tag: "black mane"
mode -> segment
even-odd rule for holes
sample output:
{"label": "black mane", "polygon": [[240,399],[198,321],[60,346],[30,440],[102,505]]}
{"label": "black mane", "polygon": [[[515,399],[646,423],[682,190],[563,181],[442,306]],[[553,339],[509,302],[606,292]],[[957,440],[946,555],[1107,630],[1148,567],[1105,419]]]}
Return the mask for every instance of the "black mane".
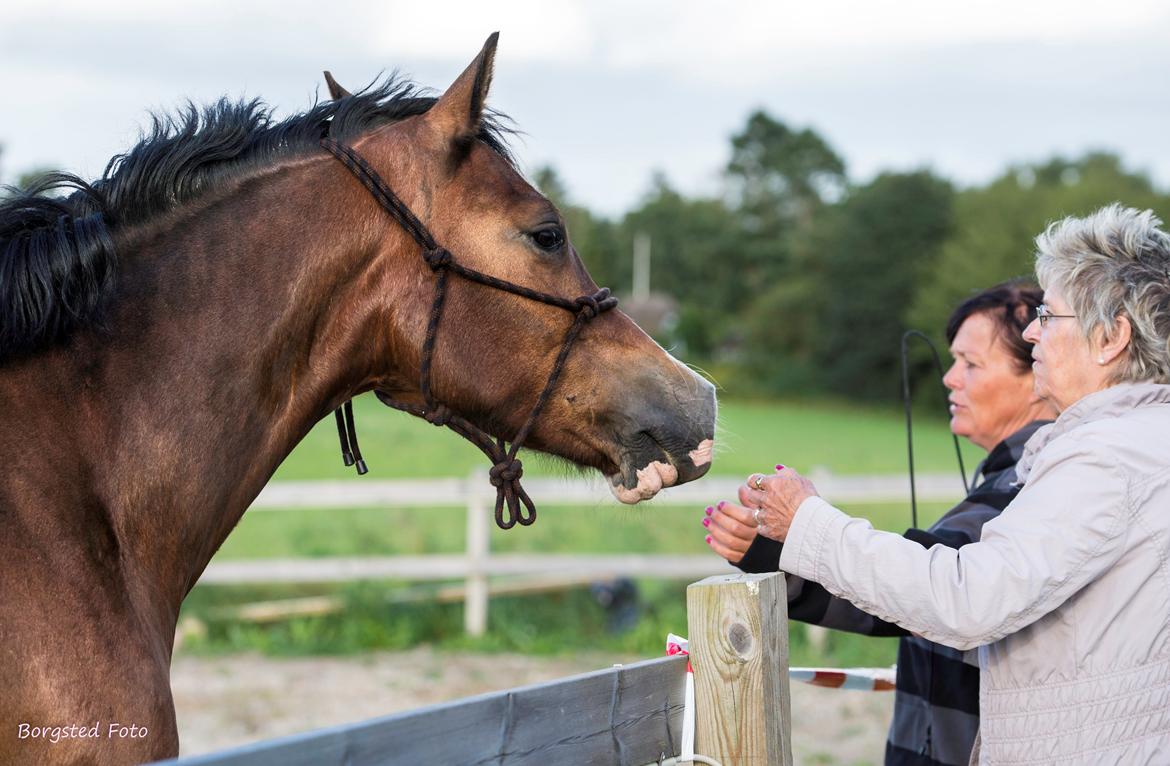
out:
{"label": "black mane", "polygon": [[[150,130],[135,147],[111,160],[101,178],[91,184],[67,173],[49,173],[23,192],[9,188],[7,198],[0,198],[0,362],[20,354],[35,351],[63,339],[76,327],[99,322],[106,299],[113,293],[118,263],[112,233],[144,222],[293,154],[320,151],[319,140],[326,135],[344,141],[382,125],[426,112],[437,100],[392,75],[352,96],[316,104],[308,110],[279,121],[273,119],[271,109],[258,99],[236,102],[223,99],[201,110],[191,103],[174,115],[152,115]],[[503,116],[492,112],[482,121],[479,139],[511,162],[505,138],[512,132]]]}

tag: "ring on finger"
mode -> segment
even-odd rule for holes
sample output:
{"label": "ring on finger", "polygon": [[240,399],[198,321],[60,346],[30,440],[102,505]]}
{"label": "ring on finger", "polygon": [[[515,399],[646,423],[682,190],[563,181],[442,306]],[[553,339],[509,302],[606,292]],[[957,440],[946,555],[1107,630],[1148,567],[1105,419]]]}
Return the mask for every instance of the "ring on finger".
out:
{"label": "ring on finger", "polygon": [[759,474],[753,475],[752,486],[758,491],[763,491],[763,482],[764,476]]}
{"label": "ring on finger", "polygon": [[757,527],[762,526],[763,521],[762,516],[762,508],[757,507],[753,513],[753,517],[756,523]]}

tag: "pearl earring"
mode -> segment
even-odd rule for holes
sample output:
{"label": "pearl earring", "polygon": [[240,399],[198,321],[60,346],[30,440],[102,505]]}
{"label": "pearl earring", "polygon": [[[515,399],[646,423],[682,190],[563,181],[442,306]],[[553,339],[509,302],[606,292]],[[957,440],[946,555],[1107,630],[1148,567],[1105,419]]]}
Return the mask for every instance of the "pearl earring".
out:
{"label": "pearl earring", "polygon": [[1101,356],[1098,361],[1099,365],[1105,365],[1105,357]]}

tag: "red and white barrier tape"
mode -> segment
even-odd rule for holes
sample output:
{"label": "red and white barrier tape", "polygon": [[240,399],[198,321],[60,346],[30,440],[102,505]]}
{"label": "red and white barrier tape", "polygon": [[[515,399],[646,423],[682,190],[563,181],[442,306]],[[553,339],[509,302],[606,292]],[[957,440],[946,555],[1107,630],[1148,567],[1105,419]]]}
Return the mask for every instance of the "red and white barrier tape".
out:
{"label": "red and white barrier tape", "polygon": [[893,691],[895,687],[895,668],[856,668],[844,669],[822,668],[791,668],[789,672],[790,680],[797,681],[820,687],[868,691]]}
{"label": "red and white barrier tape", "polygon": [[[869,691],[893,691],[895,687],[896,667],[888,668],[790,668],[789,673],[790,680],[821,687]],[[693,738],[693,711],[691,707],[693,700],[693,671],[688,658],[687,673],[687,712],[684,721],[684,740],[690,723],[689,730]],[[667,655],[689,655],[688,640],[672,633],[667,636],[666,649]]]}

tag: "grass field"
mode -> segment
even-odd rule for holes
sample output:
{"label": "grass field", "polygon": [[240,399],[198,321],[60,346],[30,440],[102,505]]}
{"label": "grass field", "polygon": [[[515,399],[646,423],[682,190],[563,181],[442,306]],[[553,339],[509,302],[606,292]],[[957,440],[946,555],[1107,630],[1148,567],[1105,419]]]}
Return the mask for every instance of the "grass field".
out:
{"label": "grass field", "polygon": [[[344,615],[298,620],[265,628],[211,621],[209,635],[192,646],[197,651],[256,649],[277,654],[334,653],[405,647],[423,641],[451,648],[548,653],[590,647],[654,655],[660,652],[665,631],[685,631],[685,583],[639,581],[636,604],[620,613],[605,608],[587,587],[550,595],[492,599],[488,636],[473,640],[463,637],[460,605],[417,604],[386,609],[384,593],[403,584],[369,583],[346,586],[199,587],[190,595],[184,612],[206,618],[209,608],[222,604],[340,591],[349,605]],[[713,474],[743,476],[781,462],[805,470],[822,466],[836,473],[905,473],[906,465],[903,414],[836,403],[733,403],[722,404]],[[405,509],[362,508],[248,513],[217,555],[220,559],[453,553],[464,550],[465,511],[464,507]],[[492,529],[492,551],[515,553],[705,553],[702,509],[649,504],[637,506],[549,507],[532,528]],[[487,472],[486,458],[452,433],[382,406],[371,396],[355,403],[362,446],[374,479],[465,476],[475,470]],[[892,663],[895,642],[834,634],[822,652],[807,643],[802,626],[793,625],[792,639],[793,664],[871,665]],[[274,480],[360,479],[341,464],[333,421],[321,422],[280,468]],[[946,423],[918,416],[915,448],[919,471],[957,471]],[[876,527],[900,531],[910,525],[908,507],[865,505],[851,510],[872,520]],[[558,475],[571,470],[551,459],[526,456],[525,474]],[[920,506],[923,523],[933,520],[946,506]],[[968,471],[981,456],[964,442]]]}
{"label": "grass field", "polygon": [[[803,471],[819,465],[841,474],[902,473],[907,469],[904,418],[900,408],[876,409],[845,403],[811,402],[752,403],[748,402],[721,402],[713,475],[746,475],[782,462]],[[466,476],[473,469],[487,470],[486,459],[478,450],[448,430],[435,428],[426,422],[382,406],[371,394],[354,401],[361,447],[374,478]],[[281,466],[273,480],[332,479],[354,477],[353,470],[342,466],[333,417],[321,421]],[[952,443],[944,420],[916,415],[916,463],[919,471],[957,471]],[[535,475],[559,475],[574,470],[551,458],[533,456],[525,457],[525,472]],[[968,468],[978,459],[977,450],[963,441]]]}

